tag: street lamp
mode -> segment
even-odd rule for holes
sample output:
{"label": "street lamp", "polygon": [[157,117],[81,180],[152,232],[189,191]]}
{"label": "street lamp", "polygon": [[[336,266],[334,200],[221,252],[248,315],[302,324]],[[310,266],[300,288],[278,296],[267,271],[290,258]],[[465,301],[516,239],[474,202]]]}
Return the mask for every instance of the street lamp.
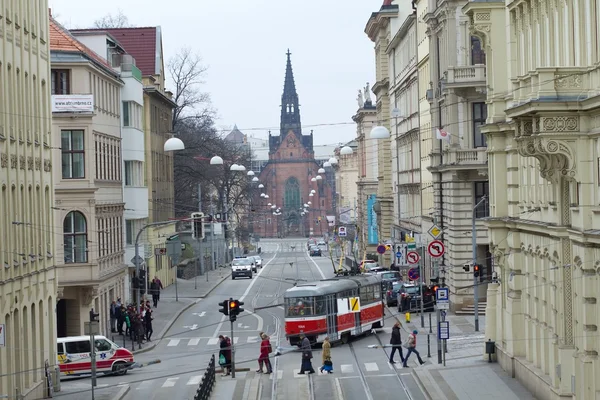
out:
{"label": "street lamp", "polygon": [[185,145],[184,144],[179,138],[173,137],[169,139],[164,143],[164,151],[167,152],[183,150],[185,149]]}
{"label": "street lamp", "polygon": [[337,158],[333,157],[329,159],[329,163],[333,166],[333,165],[337,165],[338,163],[338,162]]}
{"label": "street lamp", "polygon": [[247,172],[247,176],[253,176],[256,174],[251,170]]}
{"label": "street lamp", "polygon": [[238,171],[239,169],[239,165],[234,163],[234,164],[231,165],[230,170],[231,171]]}
{"label": "street lamp", "polygon": [[308,201],[307,204],[310,205],[313,203],[310,201]]}
{"label": "street lamp", "polygon": [[[258,177],[254,177],[252,180],[252,182],[258,182],[259,180],[259,178]],[[252,172],[251,170],[250,172]]]}
{"label": "street lamp", "polygon": [[267,203],[267,206],[271,206],[272,204],[271,203]]}
{"label": "street lamp", "polygon": [[316,178],[316,180],[322,180],[322,177],[319,175],[317,175]]}
{"label": "street lamp", "polygon": [[269,195],[265,194],[264,198],[269,198]]}
{"label": "street lamp", "polygon": [[347,146],[343,146],[340,150],[340,155],[349,155],[353,154],[353,151],[351,147]]}
{"label": "street lamp", "polygon": [[311,182],[316,182],[317,179],[313,177],[311,180]]}
{"label": "street lamp", "polygon": [[264,188],[264,185],[263,184],[259,184],[258,187],[260,189]]}
{"label": "street lamp", "polygon": [[223,165],[224,163],[222,158],[218,156],[215,155],[215,156],[211,158],[210,163],[210,165]]}
{"label": "street lamp", "polygon": [[316,193],[316,191],[317,190],[313,189],[312,188],[311,193],[315,194],[313,193]]}
{"label": "street lamp", "polygon": [[311,193],[310,192],[309,197],[313,197],[314,195],[315,194]]}
{"label": "street lamp", "polygon": [[330,167],[332,166],[330,162],[329,161],[325,161],[327,162],[324,162],[323,167],[325,168]]}
{"label": "street lamp", "polygon": [[382,126],[376,126],[371,130],[370,134],[370,138],[373,139],[386,139],[390,137],[390,133],[388,129],[386,127]]}

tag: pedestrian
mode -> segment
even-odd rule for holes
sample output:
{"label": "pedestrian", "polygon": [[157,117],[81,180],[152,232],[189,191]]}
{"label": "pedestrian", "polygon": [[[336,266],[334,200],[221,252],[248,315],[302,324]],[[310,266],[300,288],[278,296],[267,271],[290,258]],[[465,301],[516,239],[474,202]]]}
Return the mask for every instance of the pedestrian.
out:
{"label": "pedestrian", "polygon": [[323,373],[324,371],[328,373],[333,373],[333,366],[331,358],[331,346],[329,337],[327,336],[324,340],[322,347],[322,365],[319,372]]}
{"label": "pedestrian", "polygon": [[272,351],[272,347],[270,342],[270,338],[265,334],[261,332],[261,336],[262,342],[261,340],[260,355],[258,361],[259,365],[259,369],[255,372],[259,373],[263,373],[263,364],[265,365],[267,370],[267,374],[272,374],[272,368],[270,360],[269,355]]}
{"label": "pedestrian", "polygon": [[144,330],[144,325],[142,321],[142,316],[138,314],[137,316],[136,314],[135,324],[134,326],[135,336],[138,342],[138,344],[142,344],[145,335]]}
{"label": "pedestrian", "polygon": [[[157,285],[157,304],[159,300],[160,302],[160,291],[164,288],[160,279],[156,276],[153,278]],[[156,305],[155,308],[157,307]]]}
{"label": "pedestrian", "polygon": [[151,341],[151,337],[153,332],[152,323],[153,318],[152,316],[152,312],[149,305],[148,305],[146,309],[146,313],[144,319],[145,326],[146,330],[146,339],[149,343]]}
{"label": "pedestrian", "polygon": [[113,300],[110,307],[110,319],[111,333],[115,333],[116,331],[117,314],[117,310],[118,310],[116,301]]}
{"label": "pedestrian", "polygon": [[132,320],[132,314],[130,309],[126,309],[128,310],[124,310],[124,318],[126,330],[125,331],[125,335],[130,337],[130,338],[133,342],[133,336],[132,323],[131,318]]}
{"label": "pedestrian", "polygon": [[403,354],[402,345],[400,326],[400,322],[396,322],[393,326],[390,341],[391,346],[392,344],[392,349],[389,357],[389,361],[392,365],[395,363],[394,359],[394,355],[397,350],[399,352],[402,363],[406,362]]}
{"label": "pedestrian", "polygon": [[407,343],[406,342],[407,353],[404,359],[403,366],[404,368],[408,368],[407,364],[409,357],[413,352],[417,355],[419,363],[422,365],[425,363],[421,358],[419,353],[416,349],[417,339],[418,330],[413,330],[412,334],[409,335]]}
{"label": "pedestrian", "polygon": [[302,354],[301,369],[299,374],[304,374],[306,373],[311,374],[315,373],[312,364],[312,358],[313,358],[312,354],[311,345],[309,339],[303,334],[300,335],[301,341],[301,347],[300,347]]}
{"label": "pedestrian", "polygon": [[157,307],[159,296],[159,287],[157,282],[155,277],[150,284],[149,291],[149,292],[152,296],[152,300],[155,309]]}
{"label": "pedestrian", "polygon": [[219,363],[223,369],[223,376],[227,376],[231,374],[231,341],[226,337],[222,335],[219,335],[220,343],[219,359]]}

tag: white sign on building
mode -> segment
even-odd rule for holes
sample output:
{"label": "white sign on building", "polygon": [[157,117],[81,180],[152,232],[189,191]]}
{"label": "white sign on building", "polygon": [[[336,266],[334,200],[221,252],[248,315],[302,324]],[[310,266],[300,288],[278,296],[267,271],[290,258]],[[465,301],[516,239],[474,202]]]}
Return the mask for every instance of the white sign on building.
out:
{"label": "white sign on building", "polygon": [[94,106],[93,101],[94,99],[92,94],[81,94],[79,95],[52,95],[52,112],[94,112]]}
{"label": "white sign on building", "polygon": [[5,345],[5,334],[6,336],[5,329],[6,329],[5,324],[0,324],[0,346],[4,347]]}

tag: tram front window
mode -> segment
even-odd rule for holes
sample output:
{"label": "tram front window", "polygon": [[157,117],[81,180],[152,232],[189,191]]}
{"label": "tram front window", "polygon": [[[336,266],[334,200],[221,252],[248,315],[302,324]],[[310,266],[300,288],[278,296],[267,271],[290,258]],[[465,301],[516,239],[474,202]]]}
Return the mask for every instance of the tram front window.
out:
{"label": "tram front window", "polygon": [[286,317],[295,317],[310,316],[315,315],[315,303],[314,298],[308,297],[299,297],[295,298],[289,298],[285,299]]}

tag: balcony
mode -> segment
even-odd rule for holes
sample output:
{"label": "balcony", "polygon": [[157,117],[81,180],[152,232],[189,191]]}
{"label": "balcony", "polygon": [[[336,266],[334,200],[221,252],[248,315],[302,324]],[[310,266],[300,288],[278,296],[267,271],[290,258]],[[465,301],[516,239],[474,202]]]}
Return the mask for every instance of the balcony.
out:
{"label": "balcony", "polygon": [[464,149],[454,148],[451,147],[443,151],[443,163],[444,164],[427,168],[433,172],[440,172],[446,170],[477,170],[481,169],[487,171],[487,165],[488,161],[487,154],[487,148]]}
{"label": "balcony", "polygon": [[486,93],[487,82],[486,79],[486,66],[483,64],[475,64],[477,65],[461,66],[449,66],[447,72],[447,80],[443,88],[447,91],[451,91],[462,97],[467,97],[480,96]]}

